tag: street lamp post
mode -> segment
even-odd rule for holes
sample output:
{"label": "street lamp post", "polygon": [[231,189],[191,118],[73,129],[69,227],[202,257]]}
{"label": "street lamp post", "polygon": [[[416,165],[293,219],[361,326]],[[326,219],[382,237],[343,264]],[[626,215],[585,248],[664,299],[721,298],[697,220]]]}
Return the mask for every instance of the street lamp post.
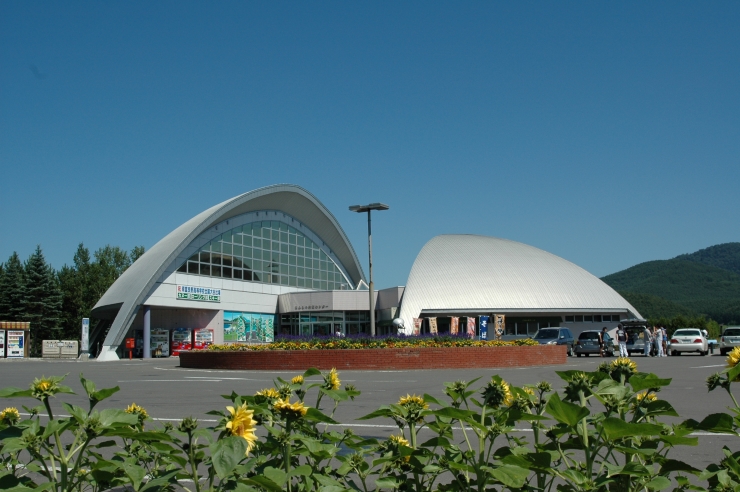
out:
{"label": "street lamp post", "polygon": [[389,206],[382,203],[372,203],[367,205],[354,205],[349,207],[349,210],[354,212],[361,213],[367,212],[368,222],[368,236],[369,258],[369,294],[370,316],[370,324],[371,336],[375,337],[376,333],[375,326],[374,285],[373,281],[372,256],[372,244],[371,221],[371,210],[388,210]]}

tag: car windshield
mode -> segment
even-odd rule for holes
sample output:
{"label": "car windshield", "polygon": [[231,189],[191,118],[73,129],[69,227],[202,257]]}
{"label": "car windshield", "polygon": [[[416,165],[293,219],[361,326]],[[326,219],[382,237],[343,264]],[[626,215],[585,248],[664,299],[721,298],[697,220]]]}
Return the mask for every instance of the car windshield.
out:
{"label": "car windshield", "polygon": [[534,339],[553,339],[558,338],[559,334],[559,329],[541,329],[535,335]]}
{"label": "car windshield", "polygon": [[599,339],[599,334],[596,332],[583,332],[579,335],[579,339],[583,340],[588,339],[595,340]]}
{"label": "car windshield", "polygon": [[681,330],[676,330],[676,332],[674,332],[674,336],[701,336],[700,330],[696,329],[679,329]]}
{"label": "car windshield", "polygon": [[740,336],[740,329],[726,329],[724,333],[723,332],[723,336]]}

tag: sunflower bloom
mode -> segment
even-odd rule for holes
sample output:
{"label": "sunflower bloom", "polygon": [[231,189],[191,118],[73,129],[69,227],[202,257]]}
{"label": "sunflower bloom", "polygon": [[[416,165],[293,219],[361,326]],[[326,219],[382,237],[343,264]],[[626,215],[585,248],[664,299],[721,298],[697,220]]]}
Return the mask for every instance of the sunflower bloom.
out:
{"label": "sunflower bloom", "polygon": [[398,402],[398,405],[405,407],[408,407],[412,405],[416,405],[421,407],[424,409],[430,408],[423,398],[419,396],[407,394],[405,397],[401,397]]}
{"label": "sunflower bloom", "polygon": [[6,407],[0,414],[0,423],[8,425],[14,425],[20,421],[20,415],[18,409],[14,407]]}
{"label": "sunflower bloom", "polygon": [[130,404],[125,410],[126,413],[130,414],[134,414],[138,416],[141,418],[145,419],[149,416],[148,415],[147,411],[142,407],[134,403]]}
{"label": "sunflower bloom", "polygon": [[59,390],[59,383],[63,378],[48,377],[43,376],[39,379],[35,378],[30,387],[32,392],[32,396],[38,399],[43,399],[43,398],[55,395]]}
{"label": "sunflower bloom", "polygon": [[332,390],[338,390],[341,386],[341,381],[338,376],[338,372],[337,372],[336,368],[332,368],[329,373],[324,376],[325,382],[324,388]]}
{"label": "sunflower bloom", "polygon": [[394,435],[390,435],[389,438],[390,441],[397,445],[409,446],[409,444],[408,440],[403,437],[404,436]]}
{"label": "sunflower bloom", "polygon": [[293,377],[291,380],[291,384],[301,384],[301,386],[304,382],[304,377],[301,375],[300,375]]}
{"label": "sunflower bloom", "polygon": [[247,441],[247,454],[252,450],[257,440],[255,432],[256,428],[256,423],[253,417],[254,411],[248,409],[246,403],[236,408],[230,406],[226,407],[231,416],[225,427],[230,430],[232,435],[241,437]]}
{"label": "sunflower bloom", "polygon": [[274,409],[281,414],[284,418],[299,418],[304,417],[307,413],[308,409],[302,402],[298,401],[291,404],[287,398],[282,400],[278,400],[274,405]]}
{"label": "sunflower bloom", "polygon": [[509,384],[499,377],[494,376],[484,389],[482,394],[485,404],[491,407],[496,408],[500,406],[510,406],[514,401]]}
{"label": "sunflower bloom", "polygon": [[278,391],[274,388],[268,388],[259,391],[255,393],[255,396],[260,396],[271,399],[275,399],[280,398],[280,395]]}
{"label": "sunflower bloom", "polygon": [[740,361],[740,347],[735,347],[728,355],[726,360],[728,368],[732,368],[738,365]]}

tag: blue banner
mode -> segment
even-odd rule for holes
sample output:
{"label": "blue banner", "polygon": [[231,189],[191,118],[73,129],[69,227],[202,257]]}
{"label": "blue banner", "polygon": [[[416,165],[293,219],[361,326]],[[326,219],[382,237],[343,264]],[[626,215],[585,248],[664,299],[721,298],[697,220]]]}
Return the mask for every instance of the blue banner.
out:
{"label": "blue banner", "polygon": [[480,316],[479,319],[479,327],[480,339],[483,340],[487,340],[487,330],[488,326],[489,316]]}

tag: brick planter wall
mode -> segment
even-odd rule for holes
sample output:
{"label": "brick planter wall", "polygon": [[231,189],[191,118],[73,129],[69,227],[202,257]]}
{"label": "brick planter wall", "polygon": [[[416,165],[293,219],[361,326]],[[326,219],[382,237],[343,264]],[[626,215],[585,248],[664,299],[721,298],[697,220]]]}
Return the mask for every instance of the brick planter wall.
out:
{"label": "brick planter wall", "polygon": [[534,346],[476,347],[432,348],[398,348],[346,350],[242,351],[241,352],[187,351],[180,353],[180,367],[188,368],[250,370],[280,370],[303,371],[312,367],[324,370],[334,368],[348,370],[398,370],[484,368],[533,366],[565,364],[567,359],[566,347],[554,345]]}

